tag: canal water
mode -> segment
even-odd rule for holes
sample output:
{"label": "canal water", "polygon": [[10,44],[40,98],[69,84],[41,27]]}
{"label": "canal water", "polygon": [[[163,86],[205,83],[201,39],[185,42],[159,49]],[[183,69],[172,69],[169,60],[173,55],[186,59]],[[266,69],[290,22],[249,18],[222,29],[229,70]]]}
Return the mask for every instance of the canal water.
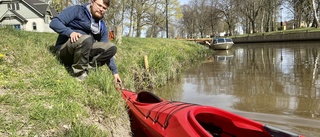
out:
{"label": "canal water", "polygon": [[248,44],[236,44],[229,50],[216,50],[205,62],[198,66],[185,71],[179,79],[171,82],[164,87],[159,88],[154,91],[159,96],[168,100],[180,101],[205,105],[215,106],[240,115],[275,127],[304,135],[307,137],[320,137],[320,74],[319,69],[320,59],[320,46],[319,42],[288,42],[284,43],[270,43]]}

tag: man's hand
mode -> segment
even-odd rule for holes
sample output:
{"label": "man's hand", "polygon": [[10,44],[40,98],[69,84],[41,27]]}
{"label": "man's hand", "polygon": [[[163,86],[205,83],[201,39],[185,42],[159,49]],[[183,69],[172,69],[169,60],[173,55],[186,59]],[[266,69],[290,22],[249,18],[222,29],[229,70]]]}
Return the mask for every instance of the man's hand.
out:
{"label": "man's hand", "polygon": [[73,32],[70,34],[70,39],[72,44],[73,43],[77,41],[77,40],[83,35],[77,32]]}
{"label": "man's hand", "polygon": [[114,77],[114,85],[117,90],[120,91],[122,87],[122,82],[120,77],[119,74],[115,74],[113,75]]}
{"label": "man's hand", "polygon": [[115,84],[119,84],[122,85],[122,81],[119,75],[120,74],[115,74],[113,75],[114,77],[114,82]]}

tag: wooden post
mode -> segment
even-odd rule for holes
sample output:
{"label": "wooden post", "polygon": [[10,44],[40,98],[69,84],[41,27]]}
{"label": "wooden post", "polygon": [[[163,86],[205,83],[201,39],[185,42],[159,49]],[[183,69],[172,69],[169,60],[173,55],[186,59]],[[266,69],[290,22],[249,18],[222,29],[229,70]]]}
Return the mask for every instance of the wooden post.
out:
{"label": "wooden post", "polygon": [[148,58],[146,54],[144,57],[144,62],[146,71],[148,71],[149,68],[148,63]]}

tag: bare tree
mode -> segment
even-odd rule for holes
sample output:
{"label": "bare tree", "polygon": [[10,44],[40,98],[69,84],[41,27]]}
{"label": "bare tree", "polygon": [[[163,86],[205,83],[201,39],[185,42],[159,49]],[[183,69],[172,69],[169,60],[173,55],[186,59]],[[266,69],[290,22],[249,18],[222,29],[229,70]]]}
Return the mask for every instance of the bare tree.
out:
{"label": "bare tree", "polygon": [[151,25],[150,26],[147,31],[146,37],[158,37],[159,32],[165,30],[165,23],[166,17],[164,13],[165,13],[165,5],[166,3],[162,0],[155,0],[156,2],[152,5],[153,7],[151,11],[147,13],[147,16],[146,21],[147,25]]}
{"label": "bare tree", "polygon": [[302,18],[303,14],[303,10],[304,0],[284,0],[288,3],[287,5],[288,9],[292,12],[294,20],[294,26],[295,28],[299,28],[301,25]]}
{"label": "bare tree", "polygon": [[194,0],[189,2],[192,2],[190,3],[194,10],[193,9],[195,20],[195,25],[200,35],[200,37],[204,37],[204,34],[209,27],[208,23],[209,21],[210,9],[211,11],[209,4],[208,5],[208,0]]}
{"label": "bare tree", "polygon": [[256,33],[256,20],[263,6],[264,2],[264,0],[237,0],[237,4],[241,12],[249,19],[251,26],[252,33]]}
{"label": "bare tree", "polygon": [[183,17],[182,20],[183,24],[187,37],[191,38],[195,38],[194,37],[196,33],[196,14],[195,16],[194,12],[195,14],[194,9],[192,6],[188,5],[183,5],[182,8]]}
{"label": "bare tree", "polygon": [[125,12],[127,8],[128,7],[124,4],[122,3],[126,3],[130,0],[111,0],[110,3],[111,3],[109,8],[108,9],[108,10],[105,15],[105,21],[109,26],[122,25],[125,17]]}
{"label": "bare tree", "polygon": [[147,12],[151,10],[152,6],[153,3],[154,5],[154,1],[142,0],[137,0],[136,3],[136,30],[137,34],[136,32],[136,37],[140,37],[141,36],[142,28],[142,27],[146,25],[146,21],[145,23],[144,21],[147,16]]}
{"label": "bare tree", "polygon": [[211,30],[209,31],[211,31],[211,35],[215,34],[218,30],[220,26],[219,25],[219,24],[221,21],[223,17],[223,14],[220,9],[218,9],[220,2],[219,4],[217,0],[211,0],[209,3],[210,9],[209,16],[208,21],[209,19],[209,26]]}
{"label": "bare tree", "polygon": [[265,14],[264,18],[263,16],[264,23],[265,21],[264,25],[261,25],[264,27],[263,31],[261,29],[261,32],[267,31],[267,32],[274,31],[276,30],[276,26],[277,12],[278,11],[280,6],[281,6],[281,0],[268,0],[263,2],[266,4],[264,4],[265,6],[264,5],[263,10]]}
{"label": "bare tree", "polygon": [[128,5],[128,11],[129,9],[128,14],[129,22],[128,26],[129,30],[128,35],[129,36],[133,37],[134,27],[134,21],[135,17],[134,19],[135,15],[134,17],[135,9],[134,11],[135,3],[136,0],[132,0],[126,4]]}
{"label": "bare tree", "polygon": [[313,12],[314,20],[313,21],[313,25],[311,26],[318,28],[319,26],[318,9],[319,11],[319,1],[313,0],[311,0],[312,7],[311,5]]}
{"label": "bare tree", "polygon": [[235,6],[236,8],[236,1],[234,0],[219,0],[218,3],[218,8],[223,14],[225,18],[225,21],[227,25],[228,29],[228,33],[229,35],[233,35],[233,31],[234,33],[237,17],[236,10]]}
{"label": "bare tree", "polygon": [[71,5],[72,1],[70,0],[53,0],[51,5],[59,12]]}

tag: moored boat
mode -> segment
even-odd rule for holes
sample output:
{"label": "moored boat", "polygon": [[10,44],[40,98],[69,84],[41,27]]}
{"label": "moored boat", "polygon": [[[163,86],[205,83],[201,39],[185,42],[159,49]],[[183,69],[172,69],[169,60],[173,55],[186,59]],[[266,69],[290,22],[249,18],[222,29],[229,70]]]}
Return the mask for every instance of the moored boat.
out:
{"label": "moored boat", "polygon": [[185,137],[303,137],[303,136],[269,126],[229,112],[215,107],[188,103],[176,101],[168,101],[158,97],[152,93],[143,91],[138,93],[123,89],[120,89],[122,96],[125,100],[128,107],[135,121],[144,132],[146,134],[151,137],[163,136],[172,137],[182,136]]}
{"label": "moored boat", "polygon": [[231,38],[223,38],[217,37],[219,38],[213,38],[211,44],[209,46],[210,48],[215,49],[221,49],[226,50],[231,48],[234,44],[234,43]]}

